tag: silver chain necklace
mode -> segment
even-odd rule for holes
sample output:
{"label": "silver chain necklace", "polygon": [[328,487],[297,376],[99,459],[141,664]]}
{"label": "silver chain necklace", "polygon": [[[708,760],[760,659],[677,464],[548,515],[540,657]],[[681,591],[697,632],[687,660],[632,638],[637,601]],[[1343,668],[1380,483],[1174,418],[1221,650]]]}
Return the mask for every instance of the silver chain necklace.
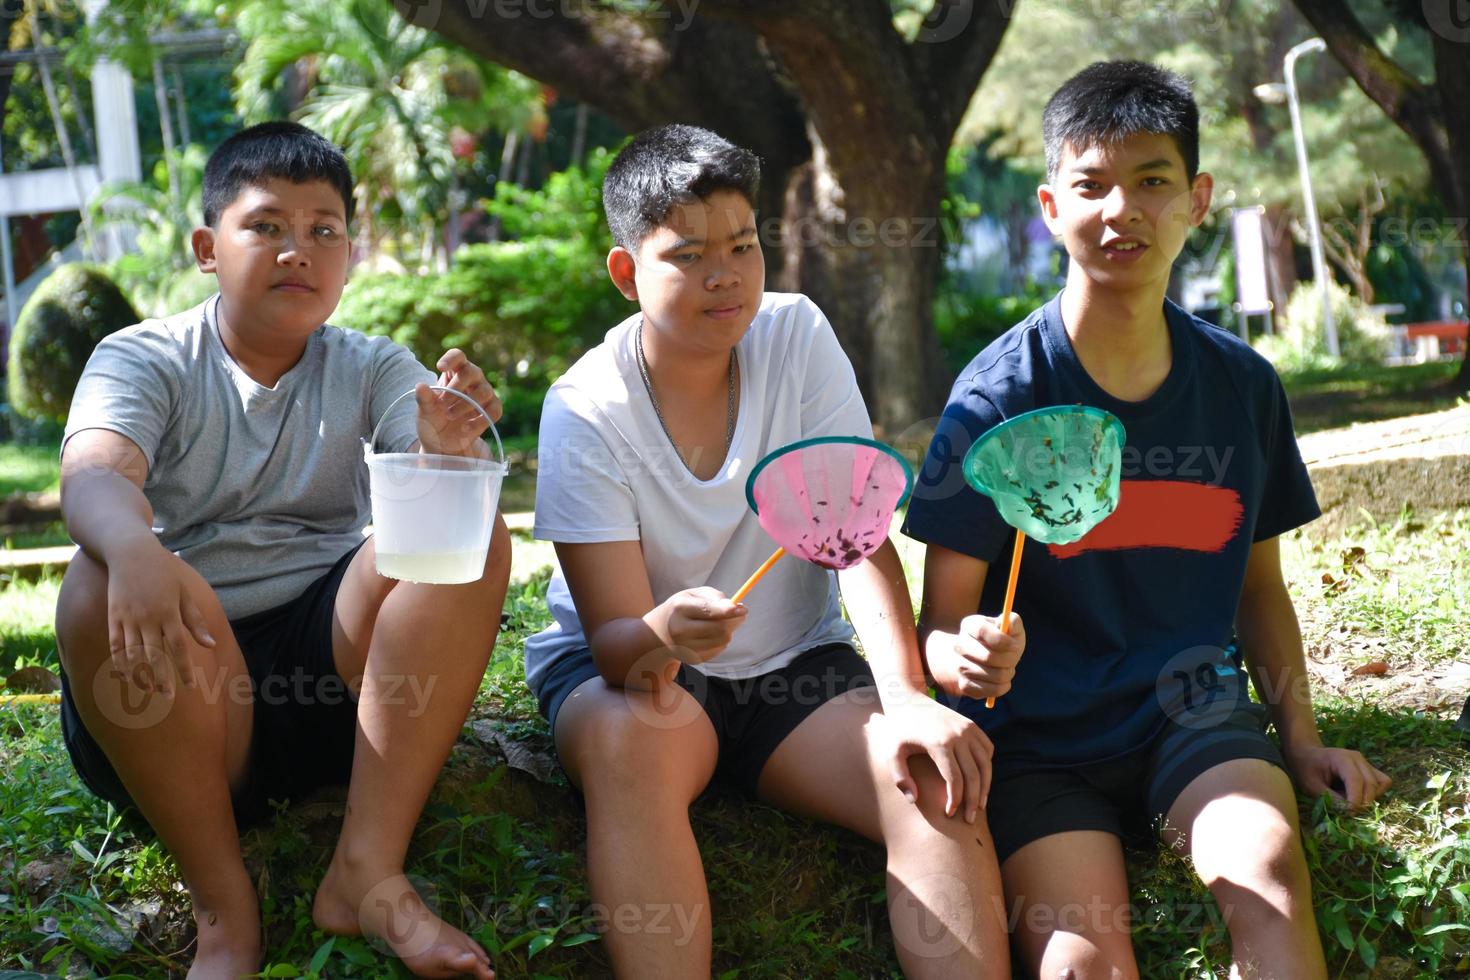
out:
{"label": "silver chain necklace", "polygon": [[[642,342],[642,332],[643,324],[641,320],[635,335],[636,356],[641,377],[644,385],[662,429],[686,469],[693,475],[693,468],[680,451],[668,427],[653,389]],[[723,459],[727,458],[732,444],[736,417],[736,355],[733,347],[730,353],[728,375],[727,421]]]}

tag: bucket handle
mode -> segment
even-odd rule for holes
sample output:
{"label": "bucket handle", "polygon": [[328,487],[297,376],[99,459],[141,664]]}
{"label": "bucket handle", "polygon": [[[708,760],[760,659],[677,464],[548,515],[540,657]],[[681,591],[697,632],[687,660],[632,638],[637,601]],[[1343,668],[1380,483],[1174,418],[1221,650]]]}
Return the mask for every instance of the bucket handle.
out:
{"label": "bucket handle", "polygon": [[[469,403],[484,416],[494,437],[499,459],[500,465],[505,466],[507,462],[503,446],[494,422],[482,406],[472,398],[461,391],[446,386],[430,385],[430,390],[447,392],[455,395]],[[370,438],[365,444],[365,455],[373,455],[375,443],[382,426],[389,416],[393,408],[406,397],[416,393],[416,387],[400,395],[392,401],[382,415]]]}

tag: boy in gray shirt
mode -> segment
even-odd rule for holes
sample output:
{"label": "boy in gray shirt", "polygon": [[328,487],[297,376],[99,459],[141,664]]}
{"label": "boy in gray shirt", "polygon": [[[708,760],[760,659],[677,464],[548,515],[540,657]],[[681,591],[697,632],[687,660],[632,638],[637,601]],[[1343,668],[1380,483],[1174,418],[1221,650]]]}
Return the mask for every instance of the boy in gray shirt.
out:
{"label": "boy in gray shirt", "polygon": [[[63,582],[57,609],[64,739],[79,774],[92,791],[120,806],[135,806],[176,859],[193,902],[199,940],[190,977],[236,977],[258,971],[262,953],[258,900],[242,860],[238,829],[268,813],[267,800],[295,797],[322,784],[348,782],[347,809],[334,857],[314,900],[314,920],[327,933],[380,937],[416,976],[493,975],[484,949],[429,910],[402,871],[413,826],[468,712],[494,644],[509,574],[509,537],[499,516],[482,577],[464,585],[423,585],[383,578],[375,570],[362,443],[398,395],[414,390],[417,408],[387,417],[377,449],[485,456],[484,417],[456,395],[431,391],[435,376],[394,343],[325,325],[345,286],[353,201],[347,162],[330,142],[293,122],[254,126],[226,140],[208,160],[204,188],[205,225],[191,240],[200,271],[218,275],[219,294],[191,311],[121,330],[98,345],[77,388],[62,449],[62,499],[68,531],[81,547]],[[501,404],[481,370],[454,349],[438,360],[439,383],[462,392],[496,418]]]}

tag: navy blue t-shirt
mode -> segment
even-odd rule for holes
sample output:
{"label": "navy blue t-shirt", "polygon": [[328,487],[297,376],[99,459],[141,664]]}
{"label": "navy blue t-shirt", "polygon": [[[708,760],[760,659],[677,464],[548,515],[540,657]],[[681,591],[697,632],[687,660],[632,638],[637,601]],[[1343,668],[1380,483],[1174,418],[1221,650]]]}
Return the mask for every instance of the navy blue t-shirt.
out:
{"label": "navy blue t-shirt", "polygon": [[966,485],[960,464],[974,440],[998,423],[1026,411],[1055,405],[1086,404],[1116,414],[1126,429],[1119,508],[1074,545],[1052,546],[1026,540],[1014,607],[1026,623],[1027,645],[1010,691],[988,711],[980,700],[960,699],[951,705],[980,723],[995,743],[998,768],[1066,766],[1117,757],[1142,747],[1171,717],[1180,724],[1207,728],[1248,692],[1232,645],[1233,625],[1251,544],[1282,534],[1319,516],[1320,511],[1296,443],[1286,396],[1272,365],[1236,337],[1165,302],[1174,360],[1163,386],[1142,402],[1125,402],[1109,395],[1085,372],[1063,327],[1060,295],[984,349],[958,377],[917,482],[903,530],[908,536],[990,562],[979,610],[997,616],[1002,606],[1015,531],[1003,522],[990,499]]}

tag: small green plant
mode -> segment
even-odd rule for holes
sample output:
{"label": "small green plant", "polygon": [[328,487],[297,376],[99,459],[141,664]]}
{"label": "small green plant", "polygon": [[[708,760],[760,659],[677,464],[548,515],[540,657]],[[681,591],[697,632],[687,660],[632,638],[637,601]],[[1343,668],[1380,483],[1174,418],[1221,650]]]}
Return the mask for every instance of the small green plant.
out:
{"label": "small green plant", "polygon": [[1260,337],[1255,346],[1281,371],[1295,372],[1338,365],[1364,366],[1381,365],[1390,351],[1391,332],[1382,315],[1371,311],[1361,301],[1335,282],[1329,284],[1330,305],[1341,356],[1334,358],[1327,351],[1323,322],[1323,310],[1320,290],[1316,283],[1302,281],[1293,291],[1284,317],[1278,322],[1276,334]]}

